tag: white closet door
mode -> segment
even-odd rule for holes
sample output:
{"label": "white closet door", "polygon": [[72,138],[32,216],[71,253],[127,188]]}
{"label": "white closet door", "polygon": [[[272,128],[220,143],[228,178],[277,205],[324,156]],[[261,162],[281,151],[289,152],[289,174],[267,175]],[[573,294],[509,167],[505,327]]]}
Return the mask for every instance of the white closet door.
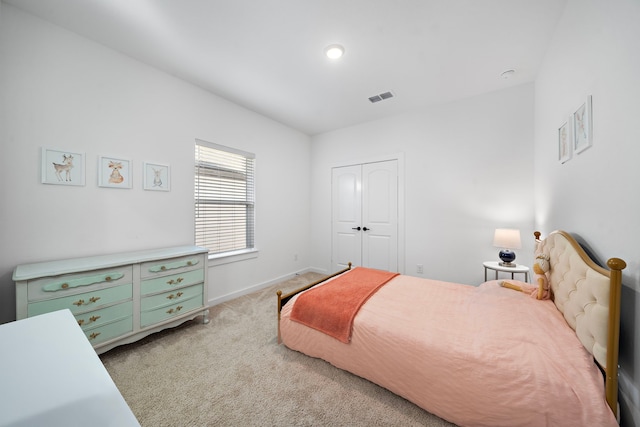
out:
{"label": "white closet door", "polygon": [[362,198],[361,165],[335,168],[332,171],[332,267],[335,271],[345,268],[350,261],[354,266],[362,264],[361,234],[362,226]]}
{"label": "white closet door", "polygon": [[396,160],[335,168],[332,172],[332,268],[336,270],[346,267],[349,261],[355,266],[362,266],[390,271],[398,271],[398,168]]}
{"label": "white closet door", "polygon": [[398,271],[398,174],[396,161],[386,161],[388,162],[371,163],[362,165],[362,206],[362,221],[363,225],[362,236],[362,266],[389,271]]}

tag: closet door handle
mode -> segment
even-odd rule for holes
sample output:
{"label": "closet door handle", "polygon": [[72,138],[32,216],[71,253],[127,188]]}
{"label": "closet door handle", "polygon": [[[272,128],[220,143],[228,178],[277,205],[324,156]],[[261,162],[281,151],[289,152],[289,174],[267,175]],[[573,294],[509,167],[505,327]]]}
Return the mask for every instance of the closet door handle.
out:
{"label": "closet door handle", "polygon": [[359,231],[361,230],[361,228],[359,225],[358,227],[354,227],[351,229]]}
{"label": "closet door handle", "polygon": [[365,227],[363,227],[362,230],[365,231],[369,231],[372,229]]}

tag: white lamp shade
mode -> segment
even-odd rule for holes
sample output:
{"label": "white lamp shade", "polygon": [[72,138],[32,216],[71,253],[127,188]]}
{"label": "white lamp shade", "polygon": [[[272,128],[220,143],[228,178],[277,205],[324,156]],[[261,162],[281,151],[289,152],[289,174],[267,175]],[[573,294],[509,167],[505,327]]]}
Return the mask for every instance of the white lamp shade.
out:
{"label": "white lamp shade", "polygon": [[517,229],[496,229],[494,236],[493,246],[506,249],[517,249],[521,248],[521,242],[520,231]]}

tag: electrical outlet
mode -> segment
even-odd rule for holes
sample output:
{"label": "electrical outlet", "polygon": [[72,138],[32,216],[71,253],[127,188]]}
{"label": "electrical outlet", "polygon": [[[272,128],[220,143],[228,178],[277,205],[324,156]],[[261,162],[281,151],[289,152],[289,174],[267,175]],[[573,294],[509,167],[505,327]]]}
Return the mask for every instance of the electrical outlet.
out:
{"label": "electrical outlet", "polygon": [[417,272],[418,274],[422,274],[424,273],[424,269],[422,264],[417,264]]}

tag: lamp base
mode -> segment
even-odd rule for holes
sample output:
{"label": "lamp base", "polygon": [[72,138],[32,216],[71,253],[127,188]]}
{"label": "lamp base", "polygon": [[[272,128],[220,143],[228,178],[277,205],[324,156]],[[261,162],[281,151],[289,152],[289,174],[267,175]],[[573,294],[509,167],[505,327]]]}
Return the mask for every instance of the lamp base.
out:
{"label": "lamp base", "polygon": [[502,261],[498,265],[505,267],[516,267],[516,264],[512,261],[515,261],[516,257],[515,253],[514,252],[507,249],[499,251],[499,257]]}
{"label": "lamp base", "polygon": [[509,267],[514,268],[518,265],[516,263],[508,262],[502,262],[502,261],[498,263],[498,264],[503,267]]}

